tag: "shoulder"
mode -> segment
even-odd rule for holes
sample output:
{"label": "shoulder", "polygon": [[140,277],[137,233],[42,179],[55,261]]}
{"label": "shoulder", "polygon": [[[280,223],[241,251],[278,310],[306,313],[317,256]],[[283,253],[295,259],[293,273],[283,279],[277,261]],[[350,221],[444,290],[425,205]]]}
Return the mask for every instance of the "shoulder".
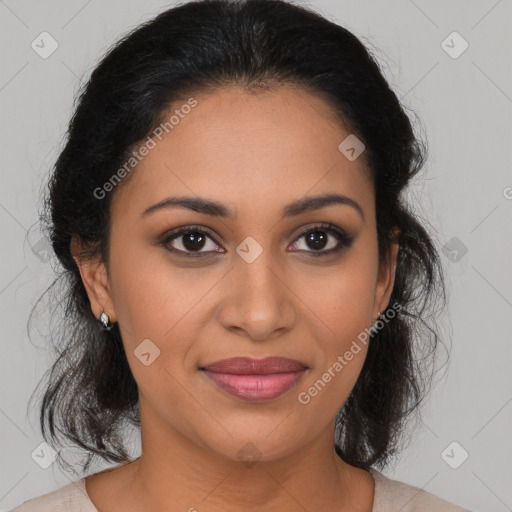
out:
{"label": "shoulder", "polygon": [[10,512],[98,512],[90,500],[85,489],[85,478],[70,483],[54,491],[26,501]]}
{"label": "shoulder", "polygon": [[470,511],[444,500],[437,496],[414,486],[395,480],[389,478],[377,470],[370,468],[370,472],[374,478],[375,484],[374,503],[372,512],[387,512],[397,510],[404,512],[470,512]]}

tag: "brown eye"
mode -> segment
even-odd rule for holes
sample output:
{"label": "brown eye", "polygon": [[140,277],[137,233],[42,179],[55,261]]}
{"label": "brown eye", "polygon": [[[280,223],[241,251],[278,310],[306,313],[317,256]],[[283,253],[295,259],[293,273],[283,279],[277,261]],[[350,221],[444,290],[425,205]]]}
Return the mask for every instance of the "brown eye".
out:
{"label": "brown eye", "polygon": [[[291,251],[303,251],[309,253],[314,256],[318,256],[326,254],[331,254],[337,252],[346,247],[348,247],[352,244],[354,237],[347,234],[341,230],[333,228],[331,224],[315,226],[302,234],[291,246]],[[303,243],[300,242],[304,239]]]}
{"label": "brown eye", "polygon": [[328,245],[329,236],[326,232],[319,230],[315,230],[306,235],[305,234],[306,245],[314,250],[320,250],[324,249],[326,245]]}
{"label": "brown eye", "polygon": [[202,256],[212,252],[224,252],[212,237],[208,233],[201,229],[197,229],[192,226],[188,226],[179,229],[167,235],[161,243],[165,248],[171,252],[179,254],[186,257],[190,256],[193,257]]}
{"label": "brown eye", "polygon": [[206,240],[206,236],[199,232],[195,231],[194,232],[190,232],[180,236],[182,242],[182,246],[188,251],[196,251],[200,250],[204,247]]}

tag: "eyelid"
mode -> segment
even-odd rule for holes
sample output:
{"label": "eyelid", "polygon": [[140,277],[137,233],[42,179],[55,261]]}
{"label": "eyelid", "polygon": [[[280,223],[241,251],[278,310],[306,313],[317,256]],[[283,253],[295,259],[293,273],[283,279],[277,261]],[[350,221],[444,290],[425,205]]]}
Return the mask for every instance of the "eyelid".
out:
{"label": "eyelid", "polygon": [[[193,225],[186,225],[172,229],[163,234],[159,239],[159,244],[165,246],[175,239],[179,238],[179,236],[185,233],[193,232],[197,231],[198,232],[203,233],[209,237],[217,246],[222,247],[222,245],[217,241],[216,236],[211,229],[203,225],[191,224]],[[183,251],[178,250],[174,250],[170,252],[182,253]],[[207,254],[212,251],[209,251],[205,253],[198,252],[197,254]],[[192,251],[188,253],[183,253],[189,255],[194,254]]]}
{"label": "eyelid", "polygon": [[341,235],[347,235],[343,230],[332,223],[319,222],[309,225],[300,231],[295,236],[294,241],[308,233],[317,229],[321,229],[327,231],[334,231]]}
{"label": "eyelid", "polygon": [[325,231],[338,240],[338,247],[336,248],[325,251],[321,250],[317,251],[312,250],[308,251],[296,251],[316,257],[319,256],[339,253],[339,252],[350,247],[354,241],[356,237],[354,234],[350,234],[345,230],[337,226],[331,222],[319,222],[308,226],[299,232],[295,237],[292,244],[307,234],[316,231],[314,230]]}

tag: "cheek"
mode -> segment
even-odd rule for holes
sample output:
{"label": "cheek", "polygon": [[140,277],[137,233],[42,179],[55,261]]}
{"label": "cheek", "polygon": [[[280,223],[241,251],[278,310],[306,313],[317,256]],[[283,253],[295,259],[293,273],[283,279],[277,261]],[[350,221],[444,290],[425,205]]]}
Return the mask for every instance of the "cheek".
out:
{"label": "cheek", "polygon": [[[180,392],[197,362],[193,344],[200,338],[205,324],[211,316],[206,309],[208,301],[206,296],[209,290],[214,290],[219,278],[218,273],[206,269],[202,272],[192,269],[180,268],[170,264],[164,254],[142,247],[123,252],[111,250],[112,270],[112,293],[126,355],[134,377],[142,393],[154,400],[159,397],[165,405],[170,401],[183,401],[186,407],[187,395]],[[152,257],[149,262],[148,252]]]}
{"label": "cheek", "polygon": [[316,275],[314,279],[315,285],[306,287],[306,278],[300,289],[304,290],[304,300],[314,315],[321,319],[329,335],[328,337],[336,342],[339,349],[371,324],[371,318],[375,295],[376,269],[376,259],[369,250],[365,255],[355,251],[351,254],[347,253],[347,257],[337,266],[324,270],[321,275]]}
{"label": "cheek", "polygon": [[130,247],[130,250],[123,250],[122,239],[116,246],[113,242],[111,254],[111,289],[117,317],[126,332],[129,343],[136,343],[145,338],[155,339],[155,343],[164,341],[178,324],[185,319],[194,306],[215,282],[215,276],[179,267],[172,265],[162,250],[143,246]]}
{"label": "cheek", "polygon": [[323,345],[324,350],[322,359],[314,368],[311,374],[297,392],[297,399],[301,407],[306,407],[304,411],[318,418],[323,418],[325,422],[341,408],[351,392],[361,372],[367,353],[369,338],[365,332],[365,338],[358,338],[359,329],[352,329],[356,336],[349,335],[352,326],[346,326],[346,332],[342,333],[333,343]]}
{"label": "cheek", "polygon": [[298,401],[304,405],[311,405],[311,410],[316,410],[315,414],[326,415],[338,410],[343,404],[353,388],[359,376],[365,360],[370,340],[369,335],[372,320],[371,313],[374,299],[376,272],[376,258],[370,250],[366,254],[354,253],[348,257],[335,269],[331,269],[317,281],[317,286],[313,287],[304,300],[313,313],[312,318],[317,317],[322,322],[313,322],[320,327],[311,331],[312,338],[317,340],[320,351],[314,371],[299,391]]}

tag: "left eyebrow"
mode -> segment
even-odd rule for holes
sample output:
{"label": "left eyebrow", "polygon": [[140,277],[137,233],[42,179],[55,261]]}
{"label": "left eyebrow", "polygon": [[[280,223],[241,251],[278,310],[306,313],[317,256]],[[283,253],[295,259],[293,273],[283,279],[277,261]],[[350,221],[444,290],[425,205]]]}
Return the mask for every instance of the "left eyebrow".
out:
{"label": "left eyebrow", "polygon": [[[204,198],[183,196],[178,197],[169,197],[147,208],[142,212],[141,217],[147,216],[149,214],[161,209],[175,207],[188,209],[199,213],[232,219],[236,219],[237,215],[236,211],[219,202]],[[283,208],[282,217],[292,217],[300,215],[306,212],[320,209],[333,204],[347,205],[355,209],[365,221],[364,212],[360,205],[354,200],[346,196],[338,194],[326,194],[318,196],[307,197],[291,202]]]}
{"label": "left eyebrow", "polygon": [[354,200],[346,196],[337,194],[327,194],[319,196],[308,197],[295,201],[285,206],[283,210],[283,217],[297,216],[309,211],[320,209],[333,204],[338,204],[350,206],[356,210],[365,221],[365,218],[363,210],[359,204]]}

